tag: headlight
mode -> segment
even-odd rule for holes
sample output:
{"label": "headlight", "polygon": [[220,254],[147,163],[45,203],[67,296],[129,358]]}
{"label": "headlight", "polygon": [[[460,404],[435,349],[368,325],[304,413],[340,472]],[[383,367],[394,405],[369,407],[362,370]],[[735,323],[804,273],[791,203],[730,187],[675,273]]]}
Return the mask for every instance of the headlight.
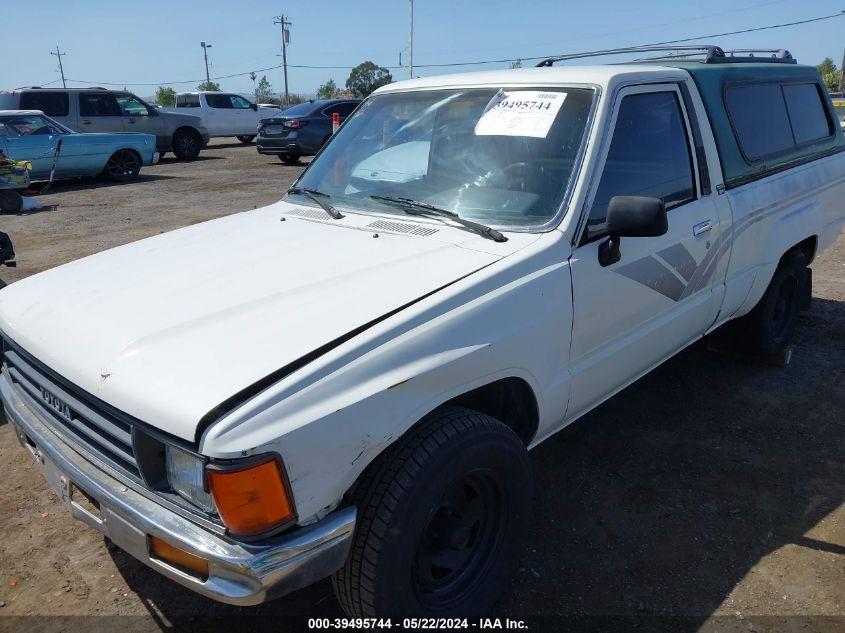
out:
{"label": "headlight", "polygon": [[166,444],[166,473],[168,482],[173,490],[186,500],[207,512],[214,513],[216,509],[211,497],[204,489],[204,465],[203,461],[191,454]]}

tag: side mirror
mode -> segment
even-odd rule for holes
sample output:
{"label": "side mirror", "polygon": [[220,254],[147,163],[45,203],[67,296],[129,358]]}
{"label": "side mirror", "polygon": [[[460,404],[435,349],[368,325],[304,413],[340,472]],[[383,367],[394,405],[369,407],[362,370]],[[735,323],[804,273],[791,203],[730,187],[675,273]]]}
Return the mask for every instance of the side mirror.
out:
{"label": "side mirror", "polygon": [[258,108],[258,105],[254,103],[251,103],[250,106],[252,110],[257,112]]}
{"label": "side mirror", "polygon": [[621,257],[620,244],[620,237],[655,237],[663,235],[668,231],[668,221],[663,201],[657,198],[634,196],[616,196],[610,199],[607,214],[607,227],[608,239],[599,246],[599,262],[601,266],[605,267],[619,261]]}

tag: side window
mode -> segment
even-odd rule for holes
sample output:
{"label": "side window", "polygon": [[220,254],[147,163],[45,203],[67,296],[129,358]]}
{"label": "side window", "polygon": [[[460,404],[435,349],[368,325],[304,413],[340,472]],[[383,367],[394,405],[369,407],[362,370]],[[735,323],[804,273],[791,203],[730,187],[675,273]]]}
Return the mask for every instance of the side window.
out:
{"label": "side window", "polygon": [[792,149],[795,144],[789,117],[780,84],[776,83],[763,83],[727,87],[725,101],[728,113],[741,149],[747,160],[751,162]]}
{"label": "side window", "polygon": [[60,117],[69,115],[69,100],[68,93],[64,92],[34,91],[32,92],[25,92],[21,94],[20,105],[21,109],[28,110],[40,110],[49,116]]}
{"label": "side window", "polygon": [[235,109],[251,109],[251,103],[244,98],[238,95],[231,95],[230,99],[232,107]]}
{"label": "side window", "polygon": [[217,109],[232,109],[232,103],[229,95],[221,94],[206,94],[205,97],[209,107]]}
{"label": "side window", "polygon": [[668,209],[694,200],[693,171],[687,132],[678,100],[675,92],[658,92],[625,96],[620,105],[610,146],[603,170],[590,211],[582,244],[597,239],[605,234],[607,209],[611,198],[618,195],[632,195],[662,198]]}
{"label": "side window", "polygon": [[783,93],[792,127],[795,143],[800,145],[830,137],[833,132],[832,123],[829,119],[819,91],[818,85],[814,83],[806,83],[802,84],[783,84]]}
{"label": "side window", "polygon": [[339,103],[326,109],[329,117],[331,117],[331,112],[338,112],[341,118],[347,118],[353,111],[358,104],[353,102],[346,102],[342,103]]}
{"label": "side window", "polygon": [[121,109],[122,115],[133,116],[148,116],[149,114],[146,105],[133,95],[129,94],[118,94],[116,99]]}
{"label": "side window", "polygon": [[118,103],[114,95],[109,93],[97,92],[86,93],[84,92],[79,94],[80,115],[86,117],[109,116],[121,116],[122,112]]}

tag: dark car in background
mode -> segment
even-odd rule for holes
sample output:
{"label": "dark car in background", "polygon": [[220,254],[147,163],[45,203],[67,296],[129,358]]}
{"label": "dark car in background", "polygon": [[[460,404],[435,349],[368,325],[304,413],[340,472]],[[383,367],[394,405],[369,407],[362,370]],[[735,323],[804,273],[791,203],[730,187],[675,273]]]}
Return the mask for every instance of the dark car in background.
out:
{"label": "dark car in background", "polygon": [[259,124],[256,142],[257,151],[262,154],[277,155],[285,164],[296,164],[302,156],[314,156],[332,135],[332,114],[337,112],[342,123],[359,104],[361,100],[343,99],[319,100],[295,105],[270,118],[262,119]]}

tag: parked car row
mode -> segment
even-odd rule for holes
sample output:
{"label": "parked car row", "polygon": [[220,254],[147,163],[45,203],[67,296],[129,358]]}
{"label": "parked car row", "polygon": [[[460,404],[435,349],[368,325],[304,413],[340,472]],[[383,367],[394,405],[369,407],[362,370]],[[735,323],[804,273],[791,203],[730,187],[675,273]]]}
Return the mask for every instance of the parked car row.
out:
{"label": "parked car row", "polygon": [[260,154],[277,155],[285,164],[296,164],[301,157],[315,155],[333,134],[333,114],[342,122],[355,110],[361,100],[347,99],[318,100],[296,105],[285,110],[255,104],[239,94],[204,91],[179,93],[174,108],[154,107],[130,92],[97,87],[48,89],[33,87],[0,93],[0,145],[12,159],[31,161],[33,181],[47,179],[60,138],[63,142],[55,168],[55,178],[104,174],[115,180],[130,180],[137,176],[142,166],[154,164],[169,151],[179,160],[195,160],[211,138],[234,136],[246,145],[258,137],[257,149]]}
{"label": "parked car row", "polygon": [[171,150],[179,160],[194,160],[209,140],[209,133],[200,117],[164,111],[154,108],[132,93],[98,88],[78,88],[54,89],[28,88],[0,94],[0,110],[38,110],[64,126],[76,132],[121,133],[126,132],[145,133],[155,136],[155,146],[161,155]]}
{"label": "parked car row", "polygon": [[0,110],[0,152],[11,159],[28,162],[31,166],[30,176],[32,180],[46,180],[53,170],[56,178],[104,175],[115,181],[127,181],[137,177],[142,167],[156,164],[161,156],[156,150],[156,136],[146,134],[77,133],[38,110]]}

